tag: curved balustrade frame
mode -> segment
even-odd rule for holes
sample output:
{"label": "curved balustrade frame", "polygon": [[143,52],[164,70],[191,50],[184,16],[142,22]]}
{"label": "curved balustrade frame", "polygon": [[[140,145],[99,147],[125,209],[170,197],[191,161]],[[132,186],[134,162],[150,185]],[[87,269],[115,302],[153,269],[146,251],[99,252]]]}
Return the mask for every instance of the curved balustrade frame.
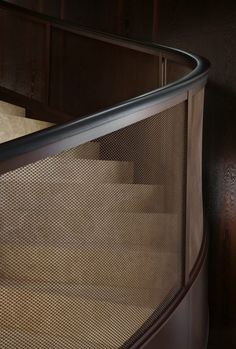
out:
{"label": "curved balustrade frame", "polygon": [[[156,89],[103,110],[66,123],[13,140],[0,145],[0,174],[2,174],[61,152],[97,138],[104,136],[157,114],[178,104],[186,101],[187,109],[188,130],[187,141],[187,156],[191,157],[192,137],[191,131],[194,124],[194,97],[203,91],[207,80],[209,63],[206,59],[177,49],[151,43],[136,42],[109,35],[71,27],[52,19],[46,18],[53,28],[62,28],[85,37],[91,38],[157,56],[159,60],[160,74],[160,88]],[[191,166],[186,168],[187,185],[186,190],[186,234],[183,248],[185,252],[183,256],[184,262],[183,284],[180,291],[157,320],[131,347],[136,348],[152,348],[160,344],[162,349],[166,348],[171,349],[178,346],[182,348],[200,349],[200,346],[195,346],[194,342],[188,343],[186,339],[190,332],[194,332],[195,322],[202,321],[203,325],[199,335],[203,341],[207,339],[207,306],[205,302],[206,283],[205,266],[207,247],[207,235],[203,234],[201,249],[193,268],[190,264],[188,251],[191,226],[188,226],[189,215],[188,208],[191,189]],[[191,72],[174,82],[167,84],[166,69],[170,60],[179,62],[191,68]],[[21,10],[14,6],[6,6],[1,3],[2,7],[11,9],[16,12],[23,13],[29,16],[34,14],[29,11]],[[202,309],[195,309],[193,303],[198,299]],[[0,87],[0,92],[3,97],[8,95],[8,91],[4,94],[4,89]],[[6,100],[14,99],[14,93]],[[38,19],[46,17],[37,14]],[[51,110],[55,115],[59,111]],[[188,326],[187,332],[184,327]],[[203,343],[201,349],[206,345]],[[45,110],[50,112],[50,108]],[[178,327],[178,322],[182,327]]]}
{"label": "curved balustrade frame", "polygon": [[[123,43],[127,45],[131,48],[151,48],[151,52],[157,55],[161,52],[165,59],[173,52],[173,58],[179,54],[184,61],[189,60],[195,67],[191,73],[177,81],[127,101],[125,101],[113,107],[89,116],[85,116],[81,119],[75,120],[29,135],[8,142],[0,145],[0,164],[1,162],[0,174],[24,165],[33,161],[37,161],[46,156],[53,155],[60,151],[65,150],[102,136],[142,120],[149,116],[160,112],[187,99],[189,91],[195,92],[201,89],[206,84],[209,67],[209,62],[205,59],[195,55],[190,54],[181,50],[174,49],[160,45],[155,44],[148,46],[138,43],[134,45],[133,42],[129,45],[129,40],[117,39],[117,45]],[[116,38],[106,35],[90,34],[100,40],[106,38],[109,42],[116,43]],[[164,56],[165,49],[168,54]],[[41,151],[46,147],[45,152]],[[76,31],[82,34],[82,31]]]}

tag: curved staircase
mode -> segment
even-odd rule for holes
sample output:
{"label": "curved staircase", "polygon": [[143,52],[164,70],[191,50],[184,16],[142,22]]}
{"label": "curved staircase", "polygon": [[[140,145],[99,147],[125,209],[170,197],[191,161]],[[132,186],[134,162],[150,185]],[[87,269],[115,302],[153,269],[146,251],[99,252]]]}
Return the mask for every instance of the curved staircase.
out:
{"label": "curved staircase", "polygon": [[[179,50],[150,43],[141,43],[83,29],[62,21],[24,8],[16,1],[0,1],[0,31],[3,38],[0,43],[0,131],[0,349],[155,349],[205,349],[207,341],[208,319],[206,269],[207,235],[204,226],[202,194],[202,131],[204,92],[209,66],[205,59]],[[25,50],[28,44],[32,50]]]}
{"label": "curved staircase", "polygon": [[[0,267],[1,271],[0,298],[0,317],[1,337],[5,332],[6,340],[1,339],[1,349],[9,348],[8,337],[11,336],[11,348],[14,345],[26,348],[53,347],[60,337],[60,347],[71,348],[76,340],[76,348],[106,348],[119,347],[132,336],[152,314],[156,308],[175,287],[177,282],[175,272],[177,261],[176,227],[177,223],[176,213],[166,212],[163,206],[164,189],[162,185],[134,184],[134,166],[133,162],[101,159],[99,142],[89,142],[53,157],[45,159],[1,176],[1,224]],[[48,123],[3,113],[6,133],[1,140],[5,142],[8,134],[13,139],[33,131],[38,131],[49,126]],[[12,214],[6,214],[5,209],[10,206]],[[46,172],[39,170],[39,166],[48,168]],[[18,111],[12,108],[13,115]]]}

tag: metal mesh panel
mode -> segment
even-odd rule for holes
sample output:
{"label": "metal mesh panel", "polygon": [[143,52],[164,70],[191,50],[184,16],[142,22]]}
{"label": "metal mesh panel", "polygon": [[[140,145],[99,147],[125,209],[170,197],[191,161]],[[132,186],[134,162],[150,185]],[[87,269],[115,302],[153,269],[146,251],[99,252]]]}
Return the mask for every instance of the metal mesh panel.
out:
{"label": "metal mesh panel", "polygon": [[8,173],[0,177],[0,321],[0,349],[25,348],[111,348],[128,347],[139,335],[161,312],[169,303],[181,286],[182,270],[182,249],[185,170],[186,109],[183,103],[160,114],[84,145]]}

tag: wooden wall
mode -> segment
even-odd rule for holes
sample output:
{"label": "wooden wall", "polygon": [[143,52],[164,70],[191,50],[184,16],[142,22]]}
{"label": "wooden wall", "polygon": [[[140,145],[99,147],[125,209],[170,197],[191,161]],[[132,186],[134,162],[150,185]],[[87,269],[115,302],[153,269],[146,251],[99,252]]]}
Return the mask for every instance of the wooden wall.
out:
{"label": "wooden wall", "polygon": [[209,274],[209,289],[211,336],[211,348],[236,348],[236,304],[235,300],[236,290],[236,70],[235,66],[236,58],[236,47],[235,43],[236,31],[235,21],[236,15],[236,6],[235,2],[214,1],[208,0],[193,2],[185,0],[178,1],[170,0],[160,0],[159,11],[159,24],[158,41],[161,43],[192,51],[208,58],[212,64],[209,82],[206,90],[205,109],[204,140],[204,189],[205,201],[210,237]]}
{"label": "wooden wall", "polygon": [[68,20],[72,20],[82,25],[119,35],[123,35],[127,37],[150,40],[152,37],[152,28],[153,8],[156,4],[156,1],[150,0],[138,0],[140,1],[130,0],[129,1],[123,0],[110,1],[104,0],[70,1],[66,0],[64,8],[64,18]]}
{"label": "wooden wall", "polygon": [[38,21],[33,21],[29,19],[4,10],[0,10],[0,85],[5,88],[12,90],[25,96],[36,100],[40,102],[46,102],[46,95],[47,73],[45,68],[47,65],[47,28],[44,22]]}
{"label": "wooden wall", "polygon": [[0,97],[4,100],[18,104],[24,107],[28,105],[27,116],[52,122],[62,122],[96,112],[105,108],[159,87],[159,59],[153,55],[83,36],[70,30],[62,25],[60,27],[46,18],[38,18],[27,13],[21,13],[0,7]]}
{"label": "wooden wall", "polygon": [[51,38],[52,42],[51,61],[50,88],[50,106],[54,109],[76,116],[89,114],[113,105],[151,90],[158,87],[158,58],[148,54],[92,39],[84,37],[59,29],[53,28]]}
{"label": "wooden wall", "polygon": [[59,18],[60,18],[64,0],[4,0],[3,2],[15,5],[18,5],[27,9],[30,10],[34,11]]}
{"label": "wooden wall", "polygon": [[143,40],[150,40],[155,39],[157,19],[156,17],[157,13],[156,9],[157,5],[157,0],[84,0],[5,0],[4,2],[16,5],[20,5],[28,9],[66,20],[66,21],[79,24],[79,25],[107,32],[132,38],[137,38]]}

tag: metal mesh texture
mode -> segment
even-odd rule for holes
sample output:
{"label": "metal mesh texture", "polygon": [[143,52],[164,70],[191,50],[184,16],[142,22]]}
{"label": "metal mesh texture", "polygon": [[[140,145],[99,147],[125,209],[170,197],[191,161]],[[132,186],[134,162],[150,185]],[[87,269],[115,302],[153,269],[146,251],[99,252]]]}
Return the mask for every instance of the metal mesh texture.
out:
{"label": "metal mesh texture", "polygon": [[185,203],[186,121],[186,104],[182,103],[166,111],[94,141],[0,176],[0,349],[28,349],[45,348],[81,349],[129,347],[147,327],[159,316],[181,287],[182,273],[183,212]]}

